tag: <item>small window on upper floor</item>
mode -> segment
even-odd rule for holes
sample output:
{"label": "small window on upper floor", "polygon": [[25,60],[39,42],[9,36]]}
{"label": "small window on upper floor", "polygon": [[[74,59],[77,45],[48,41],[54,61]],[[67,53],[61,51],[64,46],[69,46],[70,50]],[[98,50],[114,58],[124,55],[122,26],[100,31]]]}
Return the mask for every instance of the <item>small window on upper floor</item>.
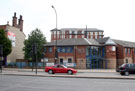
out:
{"label": "small window on upper floor", "polygon": [[80,31],[78,31],[78,34],[82,34],[82,32]]}
{"label": "small window on upper floor", "polygon": [[129,54],[131,54],[131,49],[129,47],[128,52],[129,50]]}
{"label": "small window on upper floor", "polygon": [[95,35],[95,39],[97,39],[97,35]]}
{"label": "small window on upper floor", "polygon": [[90,32],[90,35],[93,35],[93,32]]}
{"label": "small window on upper floor", "polygon": [[49,47],[49,51],[51,54],[52,50],[52,47]]}
{"label": "small window on upper floor", "polygon": [[95,35],[98,35],[98,32],[95,32]]}
{"label": "small window on upper floor", "polygon": [[125,48],[125,53],[128,54],[128,48]]}
{"label": "small window on upper floor", "polygon": [[93,39],[93,35],[91,35],[91,39]]}
{"label": "small window on upper floor", "polygon": [[102,35],[102,32],[99,32],[99,35]]}
{"label": "small window on upper floor", "polygon": [[72,34],[75,34],[74,30],[73,32],[72,30]]}

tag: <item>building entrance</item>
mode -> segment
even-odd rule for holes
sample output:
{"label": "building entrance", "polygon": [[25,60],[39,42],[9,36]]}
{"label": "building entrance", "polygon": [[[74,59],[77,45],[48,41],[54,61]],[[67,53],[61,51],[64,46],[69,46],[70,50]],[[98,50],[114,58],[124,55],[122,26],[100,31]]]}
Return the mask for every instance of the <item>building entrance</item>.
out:
{"label": "building entrance", "polygon": [[104,67],[104,62],[105,64],[104,57],[104,48],[103,47],[93,46],[88,46],[86,49],[86,68],[91,69],[103,69]]}
{"label": "building entrance", "polygon": [[86,68],[87,67],[89,69],[103,69],[104,68],[103,65],[103,60],[99,59],[90,59],[92,60],[87,60]]}

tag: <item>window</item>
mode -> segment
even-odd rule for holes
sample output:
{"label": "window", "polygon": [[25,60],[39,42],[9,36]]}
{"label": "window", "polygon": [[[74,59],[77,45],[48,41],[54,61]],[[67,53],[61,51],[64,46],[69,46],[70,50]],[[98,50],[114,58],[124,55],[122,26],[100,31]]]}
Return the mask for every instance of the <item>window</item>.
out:
{"label": "window", "polygon": [[63,52],[66,52],[65,48],[63,46],[61,51]]}
{"label": "window", "polygon": [[91,39],[93,39],[93,35],[91,35]]}
{"label": "window", "polygon": [[60,52],[60,47],[59,48],[58,46],[57,51]]}
{"label": "window", "polygon": [[126,63],[128,63],[128,59],[126,59]]}
{"label": "window", "polygon": [[81,31],[78,31],[78,34],[81,34]]}
{"label": "window", "polygon": [[112,51],[116,51],[116,47],[114,46],[112,46]]}
{"label": "window", "polygon": [[95,31],[95,35],[98,35],[97,31],[96,33]]}
{"label": "window", "polygon": [[84,34],[84,31],[82,31],[82,34]]}
{"label": "window", "polygon": [[69,37],[70,38],[72,38],[71,34]]}
{"label": "window", "polygon": [[63,58],[60,58],[60,64],[63,64]]}
{"label": "window", "polygon": [[92,36],[93,34],[93,32],[89,32],[91,33]]}
{"label": "window", "polygon": [[97,39],[97,35],[95,35],[95,39]]}
{"label": "window", "polygon": [[58,52],[69,53],[71,53],[73,51],[73,47],[58,47]]}
{"label": "window", "polygon": [[128,48],[125,48],[125,52],[127,55],[128,51]]}
{"label": "window", "polygon": [[74,30],[73,32],[72,30],[72,34],[75,34]]}
{"label": "window", "polygon": [[67,47],[66,50],[66,52],[71,52],[71,48],[69,47]]}
{"label": "window", "polygon": [[99,32],[99,35],[102,35],[102,32]]}
{"label": "window", "polygon": [[100,39],[103,37],[99,36]]}
{"label": "window", "polygon": [[72,59],[70,58],[68,58],[68,63],[72,63]]}
{"label": "window", "polygon": [[129,54],[131,54],[131,49],[129,47],[128,52],[129,50]]}
{"label": "window", "polygon": [[49,52],[52,52],[52,47],[49,47]]}

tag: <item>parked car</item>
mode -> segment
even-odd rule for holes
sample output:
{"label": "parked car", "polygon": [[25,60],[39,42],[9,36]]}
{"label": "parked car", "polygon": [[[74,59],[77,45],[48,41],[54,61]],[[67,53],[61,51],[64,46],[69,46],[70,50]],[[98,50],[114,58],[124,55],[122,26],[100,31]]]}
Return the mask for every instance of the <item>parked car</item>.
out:
{"label": "parked car", "polygon": [[57,64],[57,65],[49,67],[50,66],[45,67],[45,72],[48,72],[49,74],[60,73],[66,73],[70,75],[77,73],[77,70],[76,70],[72,68],[67,68],[66,66],[59,64]]}
{"label": "parked car", "polygon": [[116,71],[119,72],[120,72],[121,75],[125,75],[128,76],[130,74],[135,74],[135,64],[123,64],[119,67],[118,67]]}

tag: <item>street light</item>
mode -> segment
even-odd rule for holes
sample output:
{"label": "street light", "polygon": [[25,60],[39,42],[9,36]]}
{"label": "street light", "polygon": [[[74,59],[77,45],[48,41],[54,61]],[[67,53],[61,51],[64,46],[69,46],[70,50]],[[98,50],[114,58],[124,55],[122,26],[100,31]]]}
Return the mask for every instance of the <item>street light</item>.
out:
{"label": "street light", "polygon": [[55,54],[55,58],[56,62],[54,63],[58,63],[58,58],[57,45],[57,13],[55,7],[53,5],[51,6],[54,10],[56,15],[56,45]]}

